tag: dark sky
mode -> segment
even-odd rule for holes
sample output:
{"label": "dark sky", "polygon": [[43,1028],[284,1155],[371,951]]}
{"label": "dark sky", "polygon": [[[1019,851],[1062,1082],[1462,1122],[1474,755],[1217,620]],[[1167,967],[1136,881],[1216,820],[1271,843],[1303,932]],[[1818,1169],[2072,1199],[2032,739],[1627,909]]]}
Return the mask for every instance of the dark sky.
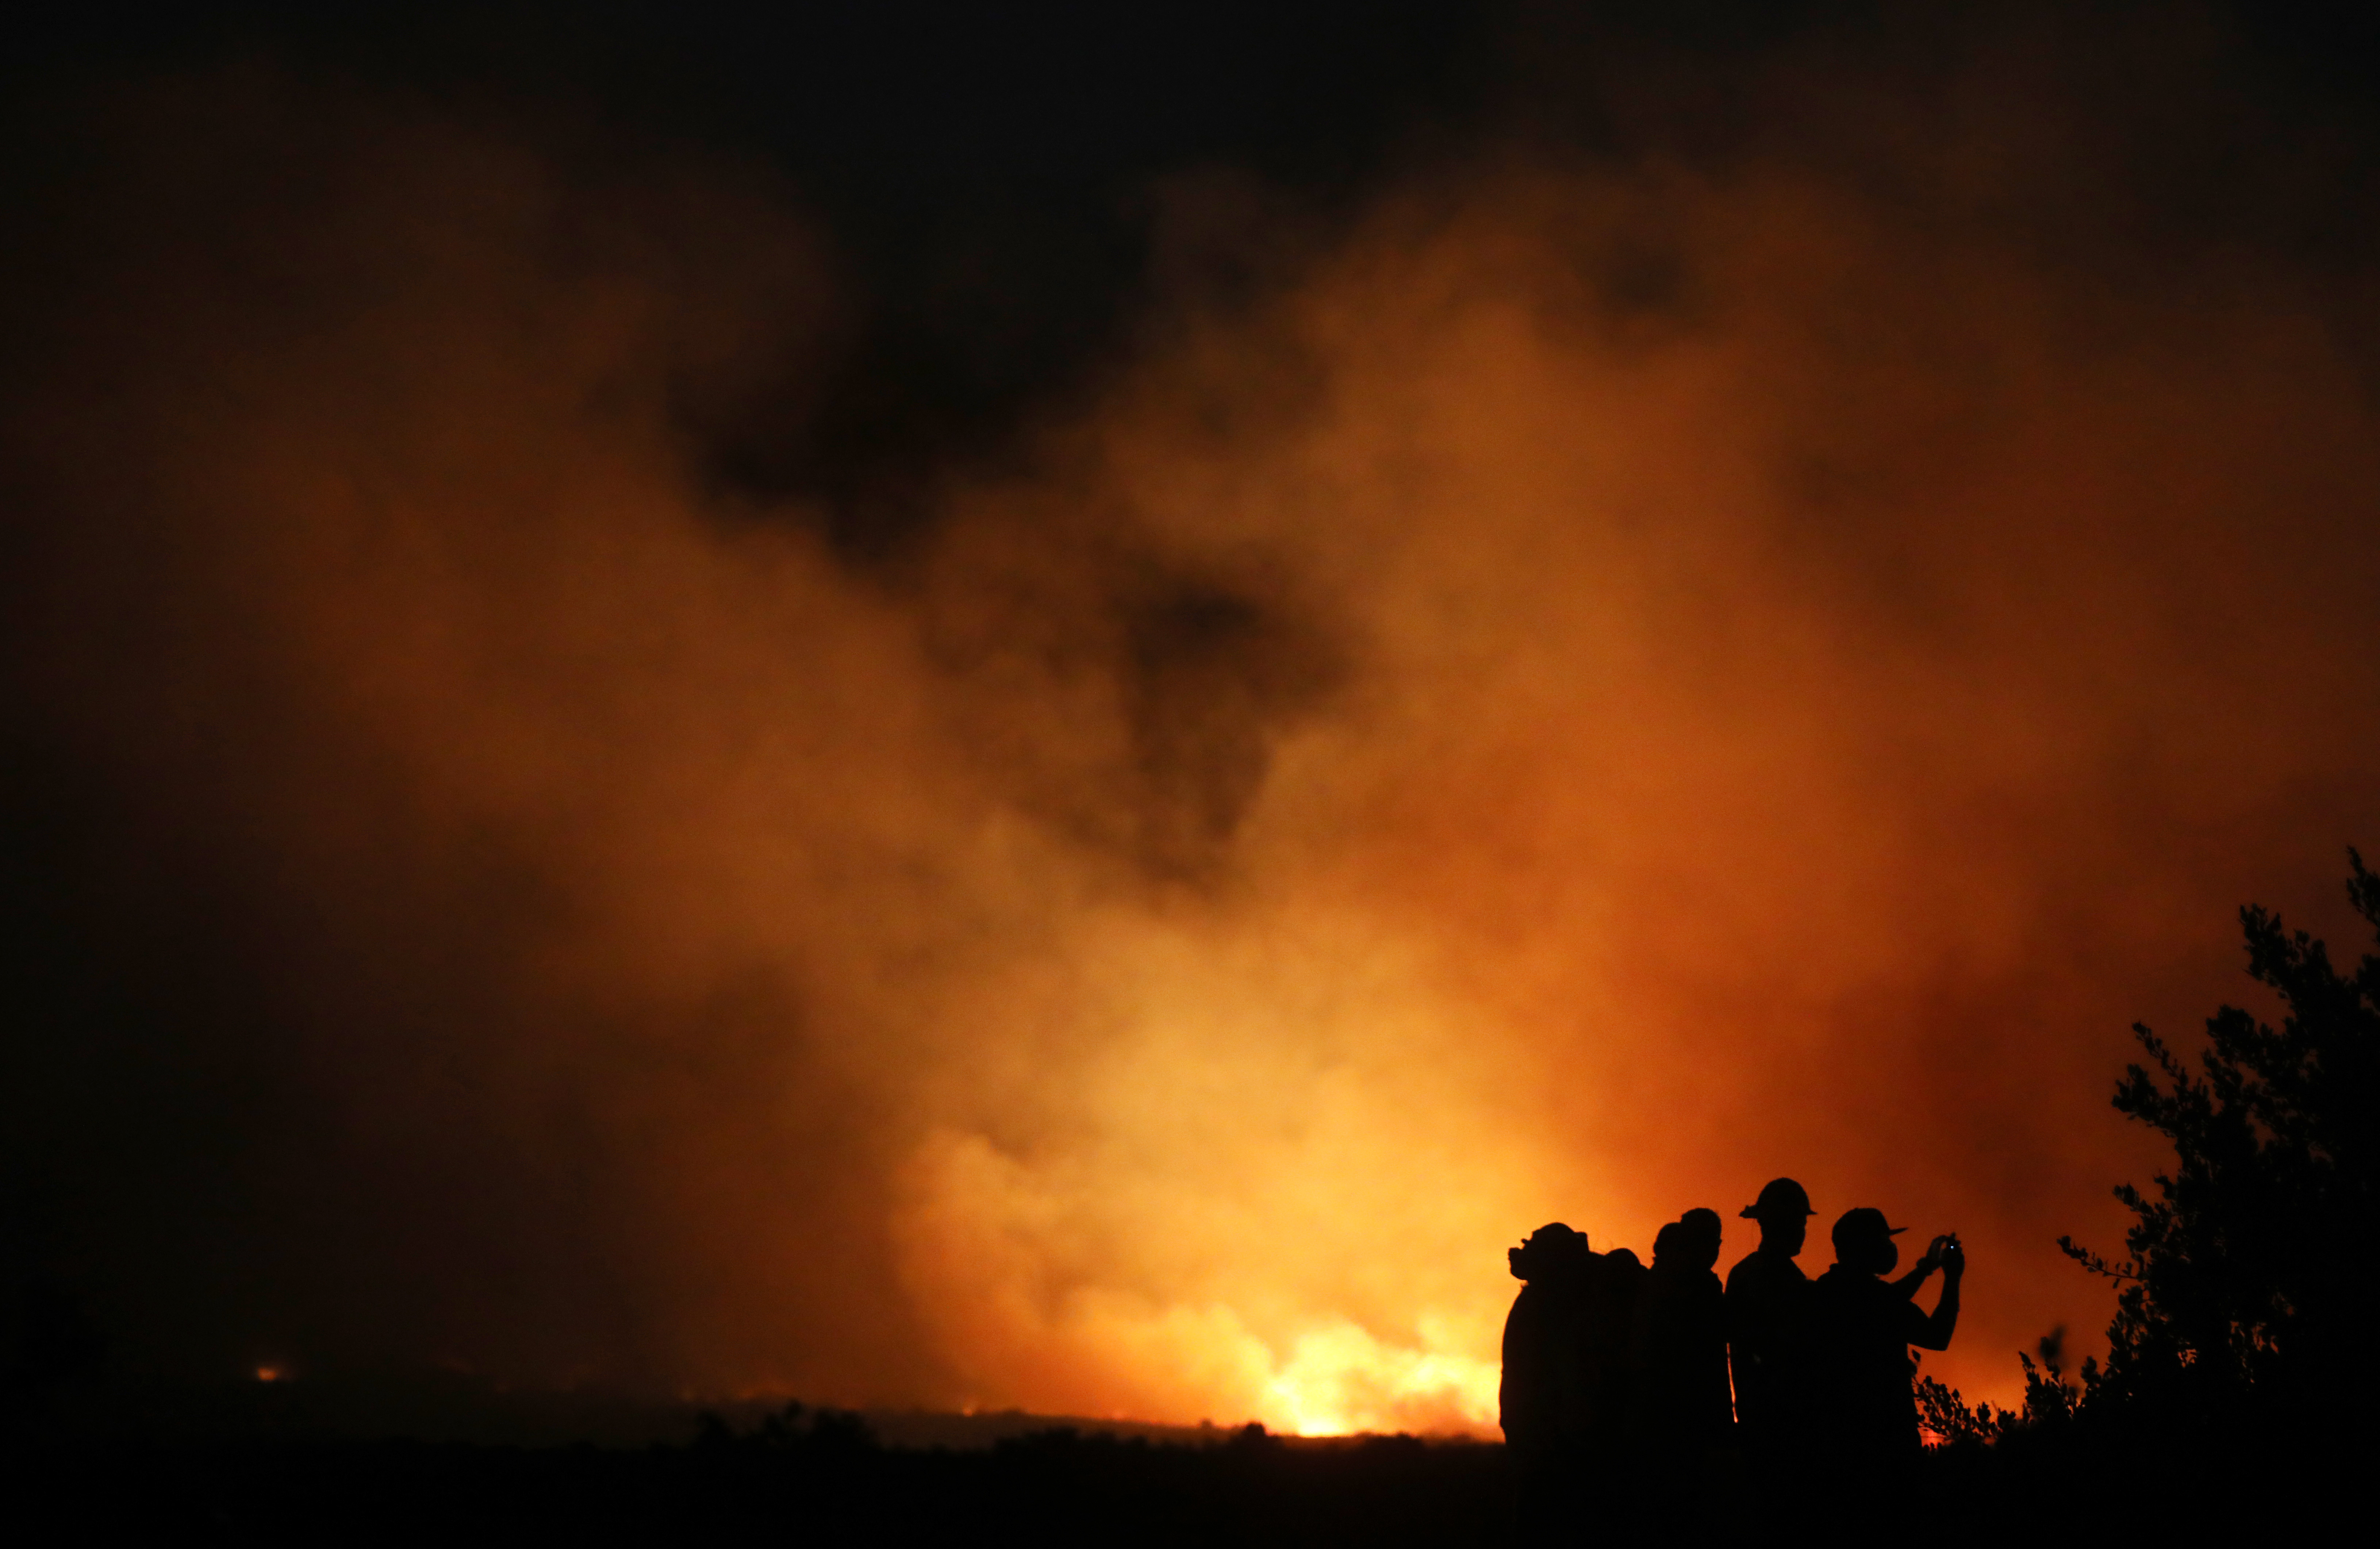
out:
{"label": "dark sky", "polygon": [[750,424],[720,428],[728,474],[774,489],[812,486],[894,496],[861,504],[898,525],[897,491],[871,489],[921,458],[986,448],[1038,397],[1067,392],[1111,349],[1144,272],[1150,180],[1214,163],[1255,171],[1325,201],[1347,198],[1400,150],[1477,121],[1512,19],[1493,7],[1394,1],[1381,5],[592,5],[112,6],[58,10],[12,38],[11,74],[34,87],[246,55],[422,91],[476,111],[550,116],[610,142],[600,154],[689,144],[765,162],[827,223],[861,309],[826,413],[792,430],[760,407]]}
{"label": "dark sky", "polygon": [[[917,516],[905,471],[935,458],[993,454],[1020,419],[1111,362],[1147,298],[1150,184],[1189,169],[1225,166],[1262,175],[1318,219],[1419,161],[1521,138],[1571,153],[1621,157],[1650,148],[1724,161],[1776,136],[1780,116],[1824,124],[1828,103],[1767,97],[1756,72],[1796,54],[1913,77],[1956,70],[2011,18],[2073,8],[1903,6],[1802,0],[1588,4],[1492,3],[958,4],[608,4],[105,5],[46,8],[12,28],[6,78],[30,93],[226,59],[270,58],[296,70],[420,91],[470,111],[539,116],[604,142],[592,155],[686,145],[757,160],[777,172],[832,235],[849,290],[841,359],[791,415],[761,399],[707,427],[722,475],[770,492],[831,491],[855,543],[883,543]],[[2151,206],[2217,240],[2242,225],[2258,239],[2350,242],[2360,260],[2366,220],[2354,211],[2269,210],[2260,151],[2268,137],[2326,139],[2358,169],[2380,124],[2380,21],[2354,4],[2298,0],[2279,5],[2090,6],[2070,25],[2129,39],[2213,30],[2227,59],[2229,121],[2119,126],[2118,149],[2162,188]],[[1803,151],[1859,158],[1821,131]]]}

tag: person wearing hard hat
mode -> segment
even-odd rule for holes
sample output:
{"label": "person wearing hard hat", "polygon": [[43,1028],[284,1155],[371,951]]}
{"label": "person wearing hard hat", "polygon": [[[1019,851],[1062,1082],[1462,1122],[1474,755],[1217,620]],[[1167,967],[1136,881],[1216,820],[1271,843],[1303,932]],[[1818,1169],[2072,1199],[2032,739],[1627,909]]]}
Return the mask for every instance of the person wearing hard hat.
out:
{"label": "person wearing hard hat", "polygon": [[[1879,1209],[1863,1206],[1844,1213],[1831,1230],[1837,1262],[1812,1287],[1814,1344],[1811,1349],[1817,1402],[1813,1415],[1824,1447],[1844,1461],[1881,1461],[1915,1453],[1921,1445],[1910,1347],[1937,1351],[1947,1349],[1957,1324],[1965,1256],[1955,1234],[1937,1238],[1911,1273],[1896,1282],[1885,1278],[1900,1263],[1894,1238],[1906,1228],[1892,1227]],[[1933,1313],[1921,1313],[1912,1301],[1919,1285],[1938,1267],[1945,1280]]]}
{"label": "person wearing hard hat", "polygon": [[1741,1439],[1751,1451],[1773,1453],[1791,1445],[1807,1409],[1803,1395],[1811,1284],[1795,1260],[1805,1244],[1807,1218],[1814,1214],[1806,1191],[1793,1179],[1780,1177],[1765,1185],[1755,1202],[1739,1214],[1760,1224],[1760,1244],[1730,1270],[1724,1291],[1730,1365]]}

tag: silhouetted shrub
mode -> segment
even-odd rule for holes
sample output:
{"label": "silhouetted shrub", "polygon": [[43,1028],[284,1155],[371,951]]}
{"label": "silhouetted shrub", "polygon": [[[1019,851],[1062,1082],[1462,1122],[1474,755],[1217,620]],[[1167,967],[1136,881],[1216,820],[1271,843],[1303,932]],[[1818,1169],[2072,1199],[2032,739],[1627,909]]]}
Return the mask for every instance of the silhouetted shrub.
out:
{"label": "silhouetted shrub", "polygon": [[[2211,1019],[2194,1069],[2146,1027],[2134,1028],[2153,1064],[2129,1067],[2114,1105],[2171,1143],[2175,1164],[2143,1191],[2127,1183],[2115,1192],[2134,1216],[2120,1262],[2060,1239],[2069,1256],[2119,1286],[2107,1364],[2084,1361],[2078,1383],[2068,1382],[2056,1336],[2023,1361],[2027,1394],[2022,1410],[1994,1411],[1930,1379],[1918,1385],[1922,1421],[1938,1445],[1927,1463],[1937,1498],[1982,1502],[1984,1537],[2055,1519],[2069,1531],[2107,1529],[2149,1543],[2281,1536],[2314,1527],[2346,1505],[2364,1469],[2374,1357],[2358,1324],[2374,1224],[2373,1132],[2380,1083],[2380,955],[2364,955],[2351,975],[2333,967],[2324,944],[2258,907],[2241,911],[2251,976],[2277,993],[2286,1012],[2277,1030],[2228,1005]],[[2351,850],[2348,894],[2359,914],[2380,935],[2380,880]]]}
{"label": "silhouetted shrub", "polygon": [[2044,1436],[2062,1436],[2078,1420],[2086,1390],[2098,1373],[2095,1361],[2084,1362],[2085,1384],[2080,1386],[2068,1381],[2063,1361],[2063,1329],[2046,1335],[2038,1346],[2040,1363],[2022,1352],[2018,1356],[2026,1381],[2026,1398],[2019,1410],[1996,1410],[1988,1403],[1967,1406],[1959,1391],[1930,1376],[1916,1383],[1921,1425],[1937,1444],[1961,1448],[1997,1444],[2022,1433]]}
{"label": "silhouetted shrub", "polygon": [[[2145,1025],[2134,1028],[2155,1067],[2131,1066],[2114,1098],[2118,1109],[2165,1134],[2177,1152],[2174,1170],[2155,1176],[2152,1193],[2123,1184],[2116,1193],[2136,1215],[2119,1264],[2060,1239],[2070,1256],[2120,1285],[2105,1371],[2085,1374],[2086,1405],[2103,1414],[2122,1410],[2131,1421],[2199,1423],[2217,1416],[2320,1433],[2352,1419],[2372,1379],[2373,1356],[2359,1316],[2374,1226],[2373,1137],[2380,1033],[2380,957],[2366,954],[2351,977],[2333,968],[2324,944],[2258,907],[2242,910],[2250,975],[2277,993],[2287,1010],[2277,1030],[2228,1005],[2208,1021],[2197,1075]],[[2380,934],[2380,881],[2350,850],[2350,900]]]}

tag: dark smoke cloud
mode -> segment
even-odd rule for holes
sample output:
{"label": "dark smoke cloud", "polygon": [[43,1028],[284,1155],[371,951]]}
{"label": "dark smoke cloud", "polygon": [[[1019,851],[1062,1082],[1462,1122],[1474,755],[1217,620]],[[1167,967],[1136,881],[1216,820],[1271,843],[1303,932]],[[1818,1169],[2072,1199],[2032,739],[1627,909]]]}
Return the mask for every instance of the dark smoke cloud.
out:
{"label": "dark smoke cloud", "polygon": [[2319,885],[2373,819],[2374,477],[2363,233],[2322,212],[2354,137],[2298,145],[2221,33],[2014,24],[1747,40],[1741,59],[1543,43],[1593,114],[1539,91],[1486,148],[1435,151],[1350,216],[1210,170],[1153,189],[1151,294],[1132,357],[1008,437],[904,469],[901,519],[854,540],[852,483],[750,473],[754,437],[832,447],[863,280],[826,224],[761,168],[262,69],[161,77],[49,108],[17,168],[5,393],[8,1232],[92,1301],[128,1369],[473,1370],[505,1381],[1370,1424],[1478,1424],[1510,1237],[1555,1216],[1637,1246],[1684,1206],[1741,1204],[1773,1172],[1971,1240],[1979,1265],[1952,1377],[1996,1391],[2007,1349],[2103,1311],[2048,1240],[2113,1233],[2106,1185],[2154,1161],[2103,1106],[2134,1015],[2179,1028],[2229,990],[2228,910],[2251,896],[2335,924]]}

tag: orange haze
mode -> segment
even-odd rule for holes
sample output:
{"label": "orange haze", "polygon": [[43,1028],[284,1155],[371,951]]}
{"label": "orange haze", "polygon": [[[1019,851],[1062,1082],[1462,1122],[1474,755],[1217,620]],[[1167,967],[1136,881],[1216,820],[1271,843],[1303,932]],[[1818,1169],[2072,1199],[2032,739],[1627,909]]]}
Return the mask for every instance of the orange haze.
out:
{"label": "orange haze", "polygon": [[80,1261],[128,1349],[264,1375],[264,1349],[317,1371],[455,1364],[501,1380],[1344,1428],[1490,1428],[1508,1244],[1554,1217],[1645,1254],[1659,1223],[1706,1204],[1730,1219],[1777,1172],[1803,1179],[1826,1218],[1856,1203],[1967,1240],[1974,1265],[1957,1346],[1927,1368],[2001,1399],[2020,1348],[2058,1324],[2095,1335],[2109,1301],[2051,1242],[2119,1243],[2108,1187],[2157,1159],[2106,1107],[2136,1015],[2180,1034],[2239,988],[2232,910],[2252,897],[2330,928],[2341,845],[2376,835],[2380,456],[2367,373],[2332,324],[2338,296],[2253,245],[2201,261],[2087,223],[2086,199],[1970,124],[1876,136],[1898,184],[1783,149],[1718,159],[1486,155],[1418,172],[1324,236],[1222,174],[1161,190],[1160,247],[1256,251],[1277,284],[1227,306],[1187,279],[1152,302],[1138,355],[998,472],[945,472],[921,535],[886,557],[836,552],[815,509],[760,506],[703,477],[684,409],[824,358],[844,290],[828,241],[758,175],[658,157],[618,165],[455,115],[241,74],[113,96],[62,127],[82,157],[7,315],[27,357],[0,412],[12,504],[6,681],[20,807],[59,815],[112,1031],[38,1140],[67,1204],[121,1224]]}

